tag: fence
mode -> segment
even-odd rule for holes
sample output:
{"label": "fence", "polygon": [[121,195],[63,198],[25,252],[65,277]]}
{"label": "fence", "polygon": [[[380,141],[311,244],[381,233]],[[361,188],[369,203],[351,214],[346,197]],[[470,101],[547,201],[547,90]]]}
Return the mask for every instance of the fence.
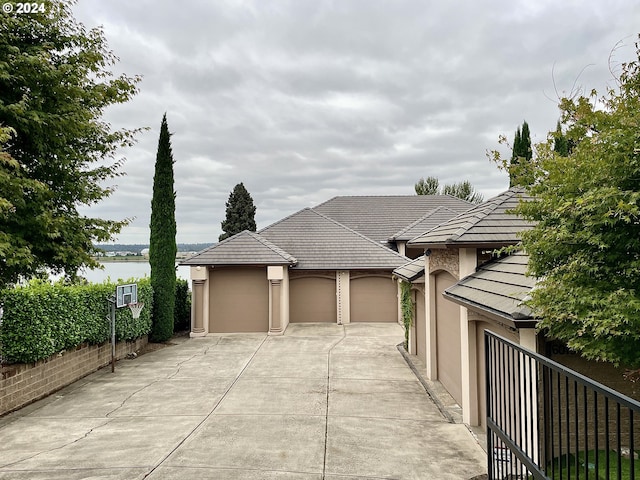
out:
{"label": "fence", "polygon": [[555,362],[490,332],[485,332],[488,479],[543,479],[563,480],[640,479],[640,468],[637,448],[640,435],[640,403]]}

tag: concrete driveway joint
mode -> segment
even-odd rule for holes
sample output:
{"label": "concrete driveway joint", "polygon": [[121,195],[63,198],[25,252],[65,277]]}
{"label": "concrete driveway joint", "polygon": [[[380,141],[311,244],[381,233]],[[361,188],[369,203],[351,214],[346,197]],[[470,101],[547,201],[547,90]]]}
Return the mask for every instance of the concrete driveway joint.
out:
{"label": "concrete driveway joint", "polygon": [[118,363],[115,374],[106,368],[43,400],[0,419],[2,450],[0,457],[0,479],[219,479],[468,479],[485,472],[486,455],[464,425],[450,423],[444,418],[396,348],[404,333],[398,324],[290,324],[283,336],[260,334],[223,334],[191,339],[181,338],[176,345]]}

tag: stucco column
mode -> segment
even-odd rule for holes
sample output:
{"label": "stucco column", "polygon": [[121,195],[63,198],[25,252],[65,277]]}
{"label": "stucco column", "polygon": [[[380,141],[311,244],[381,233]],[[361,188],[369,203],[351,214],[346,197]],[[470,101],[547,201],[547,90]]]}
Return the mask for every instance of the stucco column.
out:
{"label": "stucco column", "polygon": [[[520,397],[522,401],[520,406],[521,432],[527,432],[528,437],[525,442],[524,451],[534,460],[539,461],[538,438],[539,432],[537,428],[531,428],[532,425],[538,426],[538,379],[536,363],[520,352],[519,366],[520,365],[519,377],[520,381]],[[537,338],[535,328],[521,328],[519,331],[519,344],[524,348],[537,353]]]}
{"label": "stucco column", "polygon": [[284,277],[284,268],[281,266],[267,266],[267,276],[269,283],[269,335],[281,335],[283,332],[283,324],[282,293],[282,284]]}
{"label": "stucco column", "polygon": [[192,283],[194,312],[194,319],[191,334],[198,336],[205,333],[204,322],[204,288],[206,281],[204,280],[193,280]]}
{"label": "stucco column", "polygon": [[270,333],[282,333],[281,310],[281,280],[270,280],[271,292],[271,320]]}
{"label": "stucco column", "polygon": [[[460,325],[461,359],[462,404],[463,422],[472,425],[479,425],[477,402],[478,403],[477,359],[476,342],[476,323],[468,321],[468,312],[467,308],[460,306]],[[459,248],[459,279],[461,280],[467,276],[475,272],[477,265],[477,250],[474,248]]]}
{"label": "stucco column", "polygon": [[430,272],[430,253],[428,250],[425,255],[425,318],[422,320],[425,322],[426,364],[426,370],[427,378],[431,380],[437,379],[437,343],[435,313],[435,283]]}
{"label": "stucco column", "polygon": [[336,284],[337,324],[350,324],[350,271],[336,271]]}

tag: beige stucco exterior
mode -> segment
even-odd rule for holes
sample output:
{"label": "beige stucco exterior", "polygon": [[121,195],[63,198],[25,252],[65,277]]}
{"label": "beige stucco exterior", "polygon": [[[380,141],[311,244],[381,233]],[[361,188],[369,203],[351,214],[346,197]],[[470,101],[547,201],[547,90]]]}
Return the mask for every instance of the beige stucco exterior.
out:
{"label": "beige stucco exterior", "polygon": [[[483,349],[481,342],[483,330],[478,331],[478,322],[481,318],[469,312],[467,308],[453,303],[442,296],[442,291],[457,281],[476,271],[478,260],[485,254],[474,248],[452,248],[433,249],[425,257],[425,272],[429,272],[424,278],[424,307],[416,309],[416,324],[412,331],[415,338],[410,344],[411,353],[417,355],[425,362],[428,379],[440,381],[461,406],[463,414],[463,421],[470,425],[479,425],[483,422],[484,402],[484,389],[479,372],[484,368]],[[502,334],[508,334],[509,330],[502,330]]]}
{"label": "beige stucco exterior", "polygon": [[349,324],[355,316],[356,321],[399,321],[397,306],[397,283],[393,280],[389,271],[358,271],[340,270],[336,271],[292,270],[287,266],[191,266],[192,293],[192,320],[191,337],[202,336],[211,333],[250,332],[267,332],[271,335],[281,335],[290,322],[334,322],[340,324]]}

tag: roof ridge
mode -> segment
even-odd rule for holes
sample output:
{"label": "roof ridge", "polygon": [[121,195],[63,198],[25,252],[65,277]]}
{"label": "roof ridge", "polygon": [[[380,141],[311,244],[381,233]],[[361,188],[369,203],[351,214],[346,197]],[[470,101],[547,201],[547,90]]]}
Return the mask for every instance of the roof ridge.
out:
{"label": "roof ridge", "polygon": [[[418,224],[422,221],[431,216],[437,212],[441,210],[447,210],[455,214],[455,212],[449,208],[441,205],[431,210],[413,222],[406,226],[402,229],[394,234],[389,240],[394,240]],[[436,227],[431,227],[434,228]]]}
{"label": "roof ridge", "polygon": [[265,227],[256,232],[256,234],[260,234],[294,216],[299,214],[305,210],[311,210],[310,206],[304,208],[299,210],[292,213],[285,217],[284,217]]}
{"label": "roof ridge", "polygon": [[[496,196],[489,199],[483,203],[479,204],[441,224],[422,234],[422,236],[434,230],[444,224],[466,217],[468,218],[468,225],[464,225],[457,229],[455,233],[451,235],[450,240],[456,240],[467,231],[485,218],[509,198],[516,194],[515,190],[515,186]],[[481,215],[476,216],[475,213],[480,213]]]}
{"label": "roof ridge", "polygon": [[263,245],[271,250],[275,253],[283,258],[283,259],[297,263],[297,259],[293,256],[280,247],[266,239],[260,236],[258,233],[252,232],[248,230],[244,230],[242,233],[247,232],[250,236]]}
{"label": "roof ridge", "polygon": [[[497,208],[500,203],[495,200],[499,197],[495,197],[482,204],[478,205],[477,210],[476,208],[472,208],[467,211],[462,213],[460,216],[471,214],[469,218],[470,218],[470,225],[466,226],[461,226],[451,238],[454,239],[460,238],[461,235],[486,217]],[[474,215],[476,211],[482,214],[478,216]]]}
{"label": "roof ridge", "polygon": [[385,246],[378,243],[374,240],[358,232],[335,220],[325,215],[318,212],[312,208],[307,208],[304,210],[309,210],[315,214],[319,216],[352,233],[358,236],[371,243],[377,247],[383,249],[387,252],[392,253],[404,259],[409,258]]}

